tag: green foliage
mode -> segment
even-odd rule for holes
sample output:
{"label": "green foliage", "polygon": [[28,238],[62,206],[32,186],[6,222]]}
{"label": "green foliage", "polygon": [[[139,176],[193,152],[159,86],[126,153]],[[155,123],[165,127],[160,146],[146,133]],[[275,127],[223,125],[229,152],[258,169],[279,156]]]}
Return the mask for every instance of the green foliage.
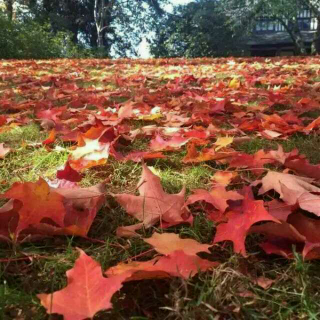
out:
{"label": "green foliage", "polygon": [[226,14],[220,11],[219,6],[215,1],[202,0],[198,2],[192,2],[186,5],[176,7],[174,14],[166,17],[158,26],[155,38],[151,42],[151,53],[156,57],[199,57],[218,56],[243,55],[245,48],[242,43],[241,38],[238,34],[229,28]]}
{"label": "green foliage", "polygon": [[0,59],[37,59],[48,58],[71,57],[75,57],[82,56],[86,54],[85,50],[81,49],[72,43],[70,33],[60,31],[55,34],[51,32],[49,23],[40,24],[30,19],[22,20],[17,20],[11,21],[4,15],[0,13]]}
{"label": "green foliage", "polygon": [[[98,42],[98,35],[94,16],[95,4],[94,0],[71,1],[59,0],[43,0],[31,9],[32,13],[37,21],[45,21],[49,20],[53,31],[66,31],[70,32],[73,43],[83,43],[88,47],[93,48],[90,52],[91,56],[100,57],[116,56],[123,57],[137,54],[136,49],[142,39],[143,35],[151,31],[155,22],[164,13],[162,6],[166,4],[169,0],[142,0],[120,1],[109,0],[97,1],[102,7],[102,30],[101,32],[103,49],[96,49]],[[99,16],[98,11],[95,15]]]}
{"label": "green foliage", "polygon": [[[306,54],[306,50],[299,24],[298,19],[299,14],[303,12],[303,10],[310,10],[311,14],[318,20],[318,25],[320,22],[320,8],[319,1],[293,0],[221,0],[220,3],[221,7],[225,12],[229,12],[229,22],[233,29],[247,30],[247,32],[251,32],[253,28],[259,20],[261,21],[266,18],[280,23],[288,33],[295,46],[296,53],[301,54]],[[316,50],[319,39],[319,32],[318,30],[314,37],[314,44]]]}

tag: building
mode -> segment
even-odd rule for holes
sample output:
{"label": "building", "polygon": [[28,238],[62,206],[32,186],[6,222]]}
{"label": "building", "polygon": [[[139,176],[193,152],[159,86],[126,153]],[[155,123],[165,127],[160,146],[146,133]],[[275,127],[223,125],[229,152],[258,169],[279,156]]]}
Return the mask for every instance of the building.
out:
{"label": "building", "polygon": [[[295,47],[292,39],[286,30],[284,24],[279,21],[271,19],[267,17],[261,17],[257,22],[254,28],[253,32],[248,41],[249,48],[252,56],[266,56],[289,55],[294,55],[295,51]],[[317,27],[317,19],[314,17],[309,9],[302,9],[297,18],[299,27],[307,52],[311,53],[311,47]],[[283,21],[288,25],[288,20]]]}

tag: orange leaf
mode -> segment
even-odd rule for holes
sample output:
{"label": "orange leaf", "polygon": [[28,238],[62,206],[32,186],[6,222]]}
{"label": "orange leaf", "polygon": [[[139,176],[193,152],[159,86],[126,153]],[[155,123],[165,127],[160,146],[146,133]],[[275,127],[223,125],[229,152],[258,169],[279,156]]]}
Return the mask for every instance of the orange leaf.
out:
{"label": "orange leaf", "polygon": [[161,234],[155,233],[149,238],[143,240],[148,243],[154,247],[156,251],[162,254],[167,255],[172,253],[177,250],[182,250],[186,254],[191,256],[195,255],[199,252],[206,252],[211,253],[208,249],[211,245],[201,244],[195,240],[191,239],[181,239],[177,234],[173,233],[165,233]]}
{"label": "orange leaf", "polygon": [[56,139],[56,130],[54,129],[53,128],[50,132],[50,133],[47,139],[42,142],[43,145],[48,145],[54,143]]}
{"label": "orange leaf", "polygon": [[171,277],[169,276],[179,277],[187,279],[194,276],[200,271],[205,271],[218,265],[218,263],[202,259],[197,256],[185,254],[182,250],[171,252],[169,255],[155,258],[149,261],[139,262],[131,262],[127,264],[121,263],[107,270],[106,273],[109,277],[122,275],[126,276],[126,281],[140,280],[145,279],[160,278]]}
{"label": "orange leaf", "polygon": [[46,308],[49,314],[55,313],[62,314],[65,320],[81,320],[89,318],[91,319],[98,311],[110,309],[112,305],[110,301],[114,293],[121,289],[125,276],[120,276],[109,278],[103,277],[100,265],[95,261],[84,253],[85,252],[79,249],[80,255],[73,268],[67,271],[68,285],[63,289],[50,294],[38,294],[37,296],[40,300],[42,305]]}
{"label": "orange leaf", "polygon": [[225,187],[220,186],[222,187],[217,187],[213,188],[209,193],[208,191],[203,189],[199,189],[193,190],[193,194],[189,197],[185,205],[189,205],[194,203],[198,201],[204,201],[211,204],[212,205],[217,209],[223,212],[227,209],[228,206],[227,201],[230,200],[239,200],[243,199],[243,196],[241,195],[236,191],[226,191]]}
{"label": "orange leaf", "polygon": [[217,153],[212,149],[204,149],[200,152],[199,153],[196,149],[196,144],[195,142],[191,142],[191,143],[187,145],[187,153],[185,157],[183,158],[182,162],[185,163],[196,163],[213,160],[220,160],[228,158],[232,156],[233,152],[225,152]]}
{"label": "orange leaf", "polygon": [[211,179],[218,185],[225,186],[229,185],[232,180],[238,176],[237,172],[218,171],[217,171],[212,177]]}
{"label": "orange leaf", "polygon": [[2,195],[0,197],[3,198],[15,199],[21,201],[23,205],[19,212],[19,220],[16,231],[17,234],[31,225],[39,223],[44,219],[50,219],[55,223],[62,227],[64,223],[65,211],[63,201],[64,197],[56,192],[51,191],[46,181],[41,178],[35,183],[30,182],[18,183],[19,182],[14,183],[10,189]]}

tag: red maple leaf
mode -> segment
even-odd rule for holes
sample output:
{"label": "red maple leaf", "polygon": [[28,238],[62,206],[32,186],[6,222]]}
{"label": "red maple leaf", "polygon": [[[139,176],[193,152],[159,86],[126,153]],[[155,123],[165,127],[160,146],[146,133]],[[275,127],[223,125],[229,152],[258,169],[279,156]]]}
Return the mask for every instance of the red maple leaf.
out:
{"label": "red maple leaf", "polygon": [[126,277],[126,281],[130,281],[157,278],[164,278],[172,276],[179,277],[187,279],[194,276],[200,271],[205,271],[211,268],[216,267],[219,263],[206,260],[194,255],[188,255],[181,250],[177,250],[165,256],[157,257],[149,261],[137,262],[121,263],[107,270],[106,273],[110,277],[122,275]]}
{"label": "red maple leaf", "polygon": [[217,232],[214,239],[214,243],[222,241],[229,240],[233,242],[234,247],[234,251],[246,257],[245,240],[251,226],[256,223],[262,221],[269,221],[280,222],[268,213],[264,207],[263,201],[258,201],[252,200],[248,192],[246,192],[241,209],[241,213],[239,210],[235,211],[229,211],[226,215],[228,219],[228,223],[222,223],[217,226]]}
{"label": "red maple leaf", "polygon": [[122,235],[129,235],[133,236],[137,230],[144,226],[148,228],[158,222],[165,222],[169,225],[175,225],[184,222],[188,222],[188,218],[189,216],[184,207],[185,199],[185,189],[183,188],[179,194],[167,194],[163,189],[161,185],[160,178],[151,172],[151,171],[144,163],[141,178],[138,184],[139,196],[128,194],[115,194],[114,196],[117,201],[129,214],[143,222],[132,226],[118,228],[117,234]]}
{"label": "red maple leaf", "polygon": [[235,191],[227,191],[224,186],[214,187],[211,191],[208,191],[203,189],[199,189],[193,190],[194,194],[190,195],[185,205],[189,205],[194,203],[198,201],[204,201],[211,204],[212,205],[217,209],[222,212],[226,210],[228,206],[227,201],[230,200],[240,200],[244,197],[237,192]]}
{"label": "red maple leaf", "polygon": [[110,301],[114,293],[119,291],[126,276],[121,275],[116,277],[108,278],[103,277],[100,265],[94,260],[85,254],[86,253],[78,248],[80,255],[73,268],[67,271],[68,285],[63,289],[50,294],[38,294],[37,296],[40,300],[42,305],[46,308],[49,314],[55,313],[62,314],[65,320],[81,320],[89,318],[92,319],[93,317],[98,311],[110,309],[112,305]]}
{"label": "red maple leaf", "polygon": [[19,211],[19,221],[15,232],[17,235],[24,229],[28,228],[30,225],[40,223],[44,218],[49,219],[59,226],[63,226],[66,211],[63,203],[64,197],[58,193],[50,189],[46,181],[41,178],[36,183],[28,182],[20,183],[18,182],[14,183],[10,189],[2,195],[0,195],[1,198],[15,199],[21,201],[23,205]]}
{"label": "red maple leaf", "polygon": [[63,170],[58,170],[57,173],[57,178],[67,180],[73,182],[77,182],[81,181],[82,178],[81,175],[70,166],[69,161],[67,161]]}
{"label": "red maple leaf", "polygon": [[263,167],[265,164],[269,164],[274,162],[274,159],[273,159],[266,153],[262,150],[257,151],[254,155],[244,153],[240,153],[234,154],[230,163],[230,168],[249,168],[251,172],[257,175],[258,175],[262,174],[264,170]]}
{"label": "red maple leaf", "polygon": [[105,201],[104,192],[104,184],[101,184],[87,188],[50,188],[44,180],[41,179],[35,183],[27,182],[14,184],[1,198],[11,198],[0,210],[1,215],[0,220],[1,225],[0,230],[0,236],[6,240],[24,240],[28,237],[29,239],[54,235],[60,235],[64,234],[71,235],[86,236],[97,212]]}
{"label": "red maple leaf", "polygon": [[169,140],[164,140],[158,133],[150,143],[150,149],[153,151],[165,151],[177,149],[181,148],[181,146],[182,146],[188,142],[189,138],[178,137],[180,136],[173,137]]}

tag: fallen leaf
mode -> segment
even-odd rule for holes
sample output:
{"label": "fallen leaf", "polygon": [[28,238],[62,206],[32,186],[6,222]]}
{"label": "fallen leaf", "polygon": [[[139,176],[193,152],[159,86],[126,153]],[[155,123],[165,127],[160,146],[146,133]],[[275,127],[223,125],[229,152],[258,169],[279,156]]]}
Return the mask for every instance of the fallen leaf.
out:
{"label": "fallen leaf", "polygon": [[216,147],[215,150],[216,151],[220,150],[220,149],[224,148],[233,143],[233,137],[219,137],[215,143],[214,143]]}
{"label": "fallen leaf", "polygon": [[153,151],[165,151],[178,149],[189,141],[189,138],[179,137],[177,136],[170,139],[166,141],[158,134],[151,140],[150,145],[150,149]]}
{"label": "fallen leaf", "polygon": [[82,250],[78,249],[80,256],[76,261],[73,268],[66,272],[68,282],[67,286],[63,289],[50,294],[38,294],[37,296],[40,300],[42,305],[46,308],[48,314],[57,313],[63,315],[65,320],[83,320],[88,318],[92,319],[98,311],[105,310],[112,308],[112,305],[110,301],[112,297],[122,286],[125,276],[120,276],[109,278],[103,277],[100,265],[94,260],[85,254]]}
{"label": "fallen leaf", "polygon": [[294,244],[298,248],[303,248],[306,238],[301,234],[298,231],[294,226],[287,222],[282,221],[281,224],[274,223],[270,222],[260,225],[252,226],[250,229],[250,233],[259,233],[265,235],[265,241],[260,245],[264,251],[268,254],[275,254],[280,255],[291,260],[294,256],[292,250]]}
{"label": "fallen leaf", "polygon": [[185,163],[196,163],[213,160],[219,160],[226,159],[232,157],[232,156],[234,152],[229,150],[227,150],[223,152],[216,153],[213,148],[209,149],[204,149],[200,152],[199,153],[196,149],[196,142],[192,142],[187,145],[187,153],[185,157],[183,158],[182,162]]}
{"label": "fallen leaf", "polygon": [[235,78],[233,78],[229,83],[229,88],[236,89],[238,89],[239,88],[241,83],[240,83],[239,79]]}
{"label": "fallen leaf", "polygon": [[234,178],[235,179],[238,175],[238,173],[236,172],[218,171],[210,178],[218,185],[224,186],[228,186]]}
{"label": "fallen leaf", "polygon": [[194,276],[200,271],[206,271],[210,269],[219,265],[218,262],[209,261],[201,258],[197,256],[192,256],[185,254],[183,251],[179,250],[174,252],[167,256],[164,256],[159,259],[156,264],[156,268],[168,272],[172,276],[181,277],[186,279]]}
{"label": "fallen leaf", "polygon": [[22,205],[21,201],[17,200],[11,199],[1,207],[0,208],[0,238],[5,241],[8,242],[14,240],[15,235],[15,231],[16,231],[19,219],[19,213],[18,213],[22,206]]}
{"label": "fallen leaf", "polygon": [[232,158],[229,165],[229,168],[249,168],[251,172],[257,175],[261,174],[265,171],[263,167],[266,164],[274,163],[274,159],[271,159],[269,155],[262,150],[258,150],[254,155],[243,153],[235,153]]}
{"label": "fallen leaf", "polygon": [[135,151],[126,155],[123,159],[125,161],[131,160],[132,161],[137,162],[141,162],[142,160],[155,159],[164,159],[167,157],[161,152],[157,152],[139,151]]}
{"label": "fallen leaf", "polygon": [[64,179],[73,182],[77,182],[81,181],[82,178],[81,175],[70,166],[69,161],[67,161],[63,170],[58,170],[57,173],[57,178],[60,179]]}
{"label": "fallen leaf", "polygon": [[318,180],[320,180],[320,165],[311,165],[305,156],[297,155],[296,156],[292,156],[288,157],[287,158],[284,163],[285,167],[293,170],[300,175],[302,175]]}
{"label": "fallen leaf", "polygon": [[48,138],[43,141],[42,144],[45,145],[53,144],[55,142],[56,138],[56,130],[53,128],[50,132]]}
{"label": "fallen leaf", "polygon": [[186,279],[194,276],[200,271],[205,271],[217,266],[219,263],[202,259],[197,256],[185,254],[182,250],[172,252],[170,255],[155,258],[149,261],[139,262],[120,263],[114,267],[112,267],[106,271],[106,275],[110,277],[123,275],[127,277],[125,281],[130,281],[147,279],[173,277],[180,277]]}
{"label": "fallen leaf", "polygon": [[[26,182],[21,184],[15,183],[10,190],[0,197],[10,199],[0,210],[1,215],[0,220],[1,224],[0,233],[7,241],[23,241],[55,235],[69,235],[86,236],[97,213],[105,201],[104,190],[104,184],[101,184],[87,188],[49,188],[47,183],[43,179],[35,183]],[[53,218],[60,219],[58,224]]]}
{"label": "fallen leaf", "polygon": [[270,155],[270,157],[282,164],[284,164],[287,158],[298,155],[298,151],[299,150],[295,149],[288,153],[285,153],[282,146],[280,145],[278,145],[278,149],[276,150],[272,150],[268,152],[268,155]]}
{"label": "fallen leaf", "polygon": [[293,212],[293,206],[288,205],[276,199],[271,200],[273,201],[265,202],[265,206],[270,214],[277,219],[284,221],[287,221],[288,216]]}
{"label": "fallen leaf", "polygon": [[63,202],[64,197],[58,193],[50,189],[46,181],[41,178],[36,183],[28,182],[20,183],[18,182],[14,183],[9,190],[0,196],[2,198],[13,199],[21,201],[23,205],[19,211],[19,221],[15,232],[17,236],[23,229],[27,229],[30,225],[39,223],[45,218],[50,220],[59,226],[63,226],[65,214],[66,214]]}
{"label": "fallen leaf", "polygon": [[72,168],[80,171],[84,169],[96,166],[105,164],[109,156],[112,149],[112,144],[115,140],[116,136],[113,128],[99,126],[97,127],[91,127],[86,133],[79,136],[78,141],[78,145],[76,149],[72,151],[69,158],[69,162]]}
{"label": "fallen leaf", "polygon": [[226,210],[228,206],[227,201],[230,200],[239,200],[243,199],[243,196],[236,191],[226,191],[225,187],[221,186],[217,187],[215,187],[210,191],[208,191],[203,189],[199,189],[193,190],[193,194],[189,196],[189,197],[186,202],[186,206],[194,203],[198,201],[204,201],[211,204],[212,205],[217,209],[222,212]]}
{"label": "fallen leaf", "polygon": [[75,160],[79,160],[81,157],[85,160],[92,161],[96,161],[102,159],[107,159],[109,156],[109,152],[110,144],[102,143],[97,139],[93,140],[84,138],[84,142],[85,144],[84,146],[78,147],[73,151],[71,152],[72,158],[70,159]]}
{"label": "fallen leaf", "polygon": [[160,234],[155,232],[151,237],[143,240],[154,247],[156,251],[162,254],[167,255],[173,253],[174,251],[181,250],[187,255],[195,255],[199,252],[206,252],[211,253],[208,249],[211,245],[201,244],[195,240],[191,239],[181,239],[177,234],[173,233],[164,233]]}
{"label": "fallen leaf", "polygon": [[252,225],[258,222],[263,221],[269,221],[280,222],[272,216],[265,210],[263,200],[255,201],[251,199],[248,192],[246,192],[242,205],[241,210],[243,212],[235,211],[230,211],[225,215],[228,219],[228,223],[220,223],[217,227],[217,231],[214,239],[214,243],[229,240],[233,242],[235,252],[246,256],[245,241],[247,235]]}
{"label": "fallen leaf", "polygon": [[64,228],[60,231],[56,231],[57,234],[65,234],[82,236],[86,236],[95,218],[97,213],[105,202],[105,183],[101,183],[87,188],[56,188],[58,189],[50,188],[64,197],[64,205],[66,209],[66,215],[64,219]]}
{"label": "fallen leaf", "polygon": [[117,202],[126,210],[128,214],[133,216],[143,223],[127,227],[121,227],[118,232],[135,235],[135,231],[139,229],[143,226],[147,228],[159,222],[161,223],[165,222],[171,225],[179,224],[188,221],[189,214],[184,207],[185,201],[185,188],[183,188],[179,194],[169,194],[165,193],[161,185],[160,178],[151,172],[151,170],[144,164],[142,164],[143,169],[141,178],[138,184],[139,196],[128,194],[115,194],[114,196]]}
{"label": "fallen leaf", "polygon": [[276,281],[271,279],[261,276],[255,279],[254,280],[255,283],[259,286],[265,290],[269,289],[273,284]]}
{"label": "fallen leaf", "polygon": [[11,151],[11,148],[6,148],[4,147],[4,143],[0,143],[0,159],[4,159],[4,158],[6,155],[7,154]]}
{"label": "fallen leaf", "polygon": [[301,208],[308,211],[320,216],[320,196],[312,194],[311,192],[320,192],[320,188],[316,187],[310,183],[314,181],[314,179],[299,176],[271,171],[269,171],[266,176],[261,179],[262,185],[259,191],[260,195],[269,191],[274,190],[279,193],[280,197],[286,204],[291,205],[299,204]]}
{"label": "fallen leaf", "polygon": [[312,243],[320,243],[320,236],[319,232],[320,224],[320,220],[308,217],[300,212],[297,212],[293,214],[288,218],[288,223],[290,223],[299,233],[305,237],[307,242]]}

